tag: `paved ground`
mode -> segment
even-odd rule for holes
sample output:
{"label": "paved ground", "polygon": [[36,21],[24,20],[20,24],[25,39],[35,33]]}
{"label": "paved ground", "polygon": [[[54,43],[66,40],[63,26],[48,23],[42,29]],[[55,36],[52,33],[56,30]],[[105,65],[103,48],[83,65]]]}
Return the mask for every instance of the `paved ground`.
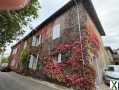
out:
{"label": "paved ground", "polygon": [[26,79],[21,76],[22,77],[13,75],[10,73],[6,73],[0,72],[0,90],[55,90],[57,89],[50,88],[44,85],[40,85],[40,84],[27,78]]}
{"label": "paved ground", "polygon": [[103,83],[104,84],[102,84],[96,89],[99,90],[112,90],[108,87],[110,86],[108,86]]}
{"label": "paved ground", "polygon": [[[5,73],[4,72],[0,72],[0,90],[74,90],[72,89],[67,88],[57,85],[53,84],[40,80],[33,79],[29,77],[25,77],[17,74],[13,72]],[[108,87],[104,84],[100,85],[97,89],[98,90],[110,90],[109,87]]]}

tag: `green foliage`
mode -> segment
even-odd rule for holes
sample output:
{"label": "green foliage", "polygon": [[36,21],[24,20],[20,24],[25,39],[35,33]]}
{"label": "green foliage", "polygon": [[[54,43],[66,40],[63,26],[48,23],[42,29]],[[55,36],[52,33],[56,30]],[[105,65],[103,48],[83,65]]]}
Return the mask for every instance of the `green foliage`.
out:
{"label": "green foliage", "polygon": [[29,61],[28,60],[28,52],[26,47],[25,49],[24,49],[21,51],[20,58],[23,69],[28,70]]}
{"label": "green foliage", "polygon": [[39,7],[39,5],[38,0],[30,0],[29,4],[23,8],[19,10],[13,11],[0,11],[0,48],[5,46],[6,43],[10,43],[14,40],[16,40],[17,36],[22,35],[24,33],[24,29],[23,29],[28,23],[29,22],[34,18],[36,18],[38,15],[37,11]]}

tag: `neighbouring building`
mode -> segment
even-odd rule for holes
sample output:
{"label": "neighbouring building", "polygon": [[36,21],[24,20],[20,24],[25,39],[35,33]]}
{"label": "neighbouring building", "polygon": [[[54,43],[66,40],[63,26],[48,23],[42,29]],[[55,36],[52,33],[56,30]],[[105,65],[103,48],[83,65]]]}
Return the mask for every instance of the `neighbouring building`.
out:
{"label": "neighbouring building", "polygon": [[113,58],[114,53],[111,47],[107,46],[108,47],[105,47],[106,52],[107,60],[106,64],[113,64],[114,59]]}
{"label": "neighbouring building", "polygon": [[[74,69],[67,69],[69,68],[78,67],[77,63],[84,63],[82,64],[87,65],[89,64],[95,69],[97,78],[96,79],[96,80],[98,84],[102,82],[102,78],[103,66],[104,68],[106,62],[105,61],[106,57],[105,56],[105,51],[101,37],[105,35],[105,33],[101,25],[94,8],[92,4],[91,0],[77,0],[74,2],[75,0],[71,0],[65,5],[57,11],[51,16],[42,23],[35,29],[31,31],[28,35],[12,47],[12,51],[10,57],[11,62],[10,65],[11,68],[16,71],[20,71],[22,68],[20,57],[20,54],[23,49],[23,48],[27,48],[28,52],[28,56],[27,58],[29,61],[29,69],[33,72],[32,75],[36,75],[40,77],[41,71],[44,71],[45,75],[50,78],[51,78],[60,82],[64,82],[63,76],[65,75],[60,72],[69,70],[69,72],[65,73],[66,75],[75,74]],[[63,71],[62,71],[62,67],[65,67],[66,64],[68,68],[63,69]],[[57,74],[56,72],[51,70],[56,70]],[[77,2],[78,4],[75,3]],[[79,61],[76,60],[78,59]]]}

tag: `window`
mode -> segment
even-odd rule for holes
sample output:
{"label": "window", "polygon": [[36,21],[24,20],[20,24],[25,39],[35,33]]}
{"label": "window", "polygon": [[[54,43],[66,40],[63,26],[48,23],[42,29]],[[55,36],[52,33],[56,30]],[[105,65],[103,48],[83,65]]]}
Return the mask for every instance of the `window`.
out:
{"label": "window", "polygon": [[61,59],[62,56],[60,52],[58,55],[58,63],[61,63],[62,62]]}
{"label": "window", "polygon": [[54,55],[54,63],[62,63],[62,54],[60,53],[56,55]]}
{"label": "window", "polygon": [[42,40],[42,36],[40,34],[39,38],[39,42],[38,42],[40,46]]}
{"label": "window", "polygon": [[41,35],[37,36],[36,40],[37,38],[36,45],[37,46],[41,44]]}
{"label": "window", "polygon": [[30,55],[30,59],[29,66],[30,70],[32,68],[33,60],[33,55]]}
{"label": "window", "polygon": [[32,39],[32,46],[36,46],[37,39],[36,36],[33,36]]}
{"label": "window", "polygon": [[60,36],[60,24],[56,25],[53,27],[52,36],[53,40],[59,38]]}
{"label": "window", "polygon": [[37,57],[33,55],[31,55],[30,58],[29,68],[35,70],[36,70],[38,61],[38,55]]}

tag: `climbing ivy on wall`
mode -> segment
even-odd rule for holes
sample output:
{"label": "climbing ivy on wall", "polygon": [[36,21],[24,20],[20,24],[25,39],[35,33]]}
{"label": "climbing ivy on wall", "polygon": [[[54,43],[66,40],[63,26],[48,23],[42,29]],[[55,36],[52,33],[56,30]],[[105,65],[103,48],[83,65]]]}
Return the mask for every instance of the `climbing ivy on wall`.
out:
{"label": "climbing ivy on wall", "polygon": [[[81,38],[79,37],[75,40],[71,41],[67,43],[61,43],[53,48],[54,49],[48,52],[50,52],[49,55],[46,60],[43,61],[44,66],[43,67],[43,74],[51,80],[56,81],[62,83],[68,87],[77,87],[81,89],[82,90],[93,90],[95,87],[96,72],[94,68],[91,66],[90,62],[93,56],[93,55],[98,57],[98,53],[100,48],[100,42],[96,34],[92,29],[90,26],[91,25],[86,24],[82,31],[81,29]],[[58,56],[56,55],[61,54],[62,56],[62,63],[56,63],[55,60],[54,56]],[[82,44],[82,49],[81,47]]]}
{"label": "climbing ivy on wall", "polygon": [[24,48],[21,52],[20,56],[21,64],[23,68],[23,70],[28,70],[29,63],[28,58],[28,52],[27,48]]}

